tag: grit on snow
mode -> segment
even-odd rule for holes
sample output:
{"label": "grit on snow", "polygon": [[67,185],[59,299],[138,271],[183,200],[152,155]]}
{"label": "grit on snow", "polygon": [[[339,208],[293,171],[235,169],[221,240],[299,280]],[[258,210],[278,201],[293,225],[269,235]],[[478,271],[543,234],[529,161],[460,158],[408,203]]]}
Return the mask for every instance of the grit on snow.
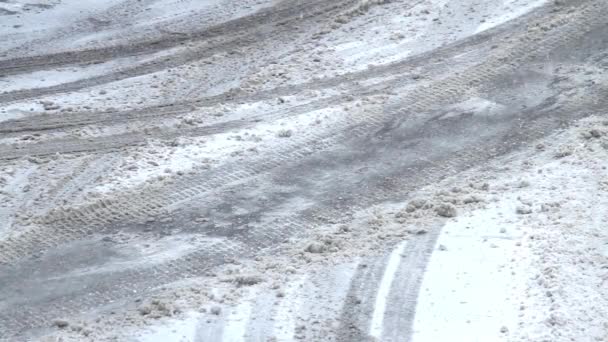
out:
{"label": "grit on snow", "polygon": [[447,341],[608,341],[608,122],[605,93],[608,88],[608,3],[601,0],[550,1],[546,0],[115,0],[0,0],[0,341],[256,342]]}

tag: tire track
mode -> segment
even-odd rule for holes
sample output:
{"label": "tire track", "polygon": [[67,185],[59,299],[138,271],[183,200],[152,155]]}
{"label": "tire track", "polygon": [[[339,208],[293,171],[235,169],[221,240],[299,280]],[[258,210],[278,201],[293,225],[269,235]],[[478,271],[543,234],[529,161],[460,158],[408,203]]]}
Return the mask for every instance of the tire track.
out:
{"label": "tire track", "polygon": [[425,271],[427,265],[437,240],[441,231],[440,227],[431,230],[420,238],[409,240],[406,248],[391,286],[389,294],[386,300],[389,304],[383,313],[384,319],[379,339],[383,341],[411,341],[412,329],[418,295]]}
{"label": "tire track", "polygon": [[[461,53],[464,48],[469,49],[479,45],[493,43],[505,35],[513,33],[511,29],[521,33],[521,25],[531,19],[537,18],[547,14],[550,10],[546,7],[541,7],[525,15],[481,33],[430,51],[395,62],[373,68],[373,69],[347,73],[342,76],[267,90],[263,90],[252,95],[241,93],[223,94],[196,100],[149,107],[125,112],[88,112],[69,114],[59,114],[50,116],[46,114],[36,115],[23,119],[0,122],[0,133],[16,133],[59,130],[68,127],[76,127],[101,123],[128,122],[161,116],[181,114],[191,112],[198,106],[212,106],[217,104],[247,101],[251,102],[269,100],[282,96],[289,96],[305,90],[317,90],[335,87],[345,84],[352,86],[359,82],[372,78],[387,77],[393,77],[401,74],[408,75],[407,68],[416,68],[431,64],[434,71],[437,67],[438,60],[451,58],[456,55]],[[394,81],[396,85],[405,83],[404,80]]]}
{"label": "tire track", "polygon": [[[188,42],[195,42],[215,39],[224,36],[229,36],[234,33],[238,34],[245,33],[263,25],[271,25],[290,21],[302,14],[307,15],[309,7],[325,3],[319,0],[314,0],[303,4],[297,1],[282,1],[278,5],[244,17],[233,19],[205,29],[189,33],[185,36],[177,37],[173,35],[166,35],[159,38],[133,43],[108,47],[76,51],[69,51],[30,57],[25,57],[0,60],[0,73],[6,76],[42,70],[52,67],[59,67],[94,62],[102,62],[117,58],[130,57],[158,52],[180,46]],[[341,3],[353,3],[357,0],[348,0]]]}
{"label": "tire track", "polygon": [[[396,246],[394,251],[383,257],[374,259],[372,263],[356,274],[347,297],[352,299],[344,303],[339,320],[341,324],[336,334],[336,341],[409,341],[417,297],[424,273],[427,264],[441,230],[440,226],[425,234],[408,239],[403,249]],[[392,253],[396,253],[397,263],[393,270],[391,263]],[[381,290],[386,286],[390,287],[387,293]],[[391,305],[378,305],[380,301]]]}
{"label": "tire track", "polygon": [[[108,83],[152,73],[160,70],[173,68],[214,55],[219,52],[256,45],[263,41],[293,39],[285,37],[281,38],[280,34],[290,34],[294,31],[288,24],[280,24],[285,21],[284,17],[276,13],[271,13],[266,16],[279,21],[266,23],[257,30],[249,27],[242,36],[237,36],[217,45],[211,45],[200,49],[194,48],[173,57],[149,62],[115,72],[44,88],[18,90],[0,94],[0,104],[41,97],[54,94],[71,92]],[[295,6],[301,10],[295,13],[293,8],[284,15],[300,22],[307,20],[318,20],[324,17],[333,17],[350,6],[358,0],[343,0],[339,2],[334,2],[318,1],[320,8],[310,8],[306,5]],[[252,19],[248,18],[245,22],[256,22]],[[269,33],[268,26],[273,27],[273,31]]]}
{"label": "tire track", "polygon": [[378,283],[379,283],[385,268],[386,257],[382,257],[375,260],[363,261],[353,277],[339,320],[340,324],[340,328],[336,334],[336,341],[366,341],[367,331],[363,331],[368,325],[374,310],[375,298]]}
{"label": "tire track", "polygon": [[[97,274],[83,276],[76,279],[41,280],[32,286],[43,286],[53,299],[41,305],[35,302],[37,298],[33,298],[34,303],[29,303],[27,298],[15,296],[8,299],[18,301],[13,303],[4,301],[0,302],[0,327],[3,332],[0,341],[5,340],[13,342],[35,338],[31,329],[49,327],[58,314],[64,317],[78,314],[85,310],[103,307],[133,296],[134,282],[135,278],[141,284],[151,284],[138,290],[150,292],[159,292],[154,288],[158,278],[164,279],[169,273],[174,273],[158,267],[140,269],[134,268],[106,275],[103,279],[99,279]],[[187,277],[199,276],[213,266],[225,263],[225,255],[236,254],[232,252],[236,247],[227,242],[222,244],[212,245],[197,251],[197,257],[204,259],[205,263],[196,266],[196,270],[183,267],[179,267],[183,273],[180,277]],[[3,269],[0,265],[0,282],[3,288],[16,287],[21,279],[28,279],[27,275],[16,273],[10,269]],[[24,273],[30,270],[36,270],[38,266],[34,262],[26,266]],[[186,256],[185,260],[190,260],[191,256]]]}
{"label": "tire track", "polygon": [[[200,249],[186,256],[155,267],[124,271],[102,280],[96,279],[97,290],[86,289],[90,292],[82,301],[74,301],[73,293],[68,294],[64,297],[55,297],[54,301],[59,303],[38,310],[35,306],[28,310],[23,310],[23,304],[14,312],[9,309],[0,321],[11,322],[8,331],[22,331],[49,322],[59,313],[68,315],[91,309],[120,298],[130,297],[133,286],[132,279],[139,279],[149,289],[165,284],[180,277],[201,275],[212,266],[221,264],[226,259],[253,256],[258,248],[262,249],[275,247],[288,236],[301,235],[311,228],[312,223],[309,218],[317,215],[338,217],[345,214],[343,210],[326,210],[324,205],[320,211],[302,214],[295,218],[288,218],[263,225],[270,229],[253,233],[248,233],[230,242],[222,243],[211,248]],[[348,205],[374,203],[380,200],[394,199],[394,188],[402,189],[402,196],[407,196],[408,188],[416,187],[424,183],[425,178],[428,182],[436,181],[440,175],[445,175],[445,170],[435,170],[435,177],[429,177],[429,173],[418,172],[416,177],[402,181],[402,184],[393,184],[392,188],[384,189],[372,186],[372,189],[376,189],[381,193],[373,193],[365,197],[356,195],[352,196],[357,201]],[[483,149],[479,149],[463,154],[454,154],[449,161],[450,169],[453,173],[477,161],[486,159],[489,155],[482,153]],[[538,127],[530,126],[529,131],[534,132],[539,132]],[[257,248],[248,247],[247,243],[253,243]],[[60,301],[72,303],[68,307]],[[523,137],[530,132],[522,132]],[[445,164],[445,160],[436,162]],[[420,169],[428,167],[430,163]]]}
{"label": "tire track", "polygon": [[[43,325],[59,313],[76,314],[106,303],[107,298],[127,298],[132,295],[125,290],[134,288],[133,279],[142,279],[139,288],[150,289],[156,284],[166,284],[183,277],[199,275],[216,262],[220,264],[227,258],[234,256],[249,256],[259,253],[260,249],[275,247],[287,237],[304,234],[315,226],[310,218],[321,212],[324,216],[339,217],[344,215],[343,207],[333,209],[321,203],[321,207],[264,225],[267,229],[255,230],[233,238],[227,245],[197,251],[175,260],[149,269],[138,269],[113,275],[121,279],[102,279],[94,290],[89,289],[92,295],[77,299],[61,297],[47,309],[35,303],[4,311],[0,317],[0,323],[9,336]],[[494,152],[490,151],[491,144],[481,144],[470,149],[465,146],[463,151],[449,154],[448,160],[433,160],[419,164],[413,178],[397,177],[396,181],[386,185],[380,180],[391,173],[380,174],[375,180],[368,182],[370,188],[351,190],[348,206],[353,208],[397,196],[407,196],[408,189],[418,186],[425,181],[432,182],[449,172],[454,172],[476,162],[482,161],[493,156],[497,153],[505,153],[528,141],[549,131],[555,126],[557,120],[588,115],[592,110],[585,107],[589,104],[573,101],[554,111],[553,107],[542,113],[534,111],[527,112],[530,124],[503,137],[506,141],[514,143],[506,145],[499,141],[493,141],[501,147]],[[342,136],[340,141],[353,143],[353,137],[359,137],[363,141],[369,141],[369,136],[393,120],[403,120],[402,111],[388,111],[380,122],[368,125],[365,121],[359,123],[357,135]],[[605,108],[605,101],[601,94],[604,89],[598,89],[597,94],[588,94],[592,105],[599,110]],[[190,201],[196,194],[184,193],[180,201]],[[236,181],[244,181],[251,176],[235,174]],[[440,134],[434,129],[428,129],[424,134]],[[402,176],[403,169],[388,170]],[[296,164],[300,159],[289,159],[285,162]],[[395,189],[400,189],[403,194],[395,195]],[[406,103],[406,111],[414,106]],[[336,147],[338,143],[332,142],[329,147]],[[47,245],[41,249],[48,249],[54,247]],[[165,189],[170,193],[172,189]],[[438,164],[442,167],[433,167]]]}
{"label": "tire track", "polygon": [[[130,133],[119,136],[97,138],[92,141],[72,140],[65,141],[61,140],[47,142],[39,146],[8,146],[3,152],[0,146],[0,159],[13,159],[26,154],[39,155],[45,155],[58,152],[62,153],[87,152],[103,149],[110,150],[125,146],[134,146],[142,144],[149,138],[145,133]],[[506,71],[514,70],[512,61],[510,65],[505,65],[505,61],[511,60],[517,53],[512,53],[505,56],[497,55],[491,66],[489,61],[478,67],[486,69],[486,75],[484,80],[471,78],[465,81],[466,76],[457,75],[447,79],[451,84],[436,86],[423,86],[412,94],[413,102],[417,101],[429,91],[441,91],[449,86],[449,90],[443,93],[452,93],[458,96],[460,89],[466,89],[472,87],[479,86],[481,82],[486,81],[495,74],[495,68],[502,69]],[[383,69],[364,72],[355,76],[350,75],[344,79],[356,81],[368,77],[388,74],[395,69],[396,65],[391,65]],[[255,100],[263,100],[294,93],[299,90],[286,88],[283,92],[277,89],[255,96]],[[186,106],[176,108],[172,106],[161,112],[173,115],[190,110],[192,107]],[[548,27],[560,24],[556,23],[543,23],[543,17],[539,17],[527,27],[533,27],[541,25]],[[326,83],[318,86],[324,88],[339,85],[343,78],[335,80],[330,80]],[[223,95],[211,99],[205,104],[209,105],[221,103],[226,100]],[[414,112],[428,107],[435,101],[433,97],[419,108],[413,108]],[[463,73],[469,75],[482,73],[475,69],[479,66],[474,66]],[[132,114],[128,114],[126,118],[136,118],[145,111],[136,111]],[[548,49],[538,52],[539,56],[557,45],[552,42]],[[399,68],[403,68],[407,61],[398,62]],[[510,46],[506,46],[504,50],[516,48],[512,42]],[[387,84],[397,86],[404,80],[398,80],[393,84]],[[237,98],[241,101],[254,100],[245,98]],[[174,134],[168,134],[166,138],[174,138]],[[113,114],[109,120],[117,119]],[[51,124],[50,129],[58,126]],[[568,23],[562,20],[561,25]],[[522,54],[526,51],[522,50],[518,52]],[[523,61],[517,61],[520,66]],[[551,10],[545,9],[549,14]],[[561,43],[557,38],[557,44]],[[526,33],[525,28],[522,34]]]}
{"label": "tire track", "polygon": [[[334,209],[334,206],[321,204],[319,208],[268,223],[262,224],[266,229],[249,231],[228,241],[221,242],[211,248],[203,248],[174,260],[148,268],[138,268],[117,272],[101,280],[93,277],[96,285],[94,289],[84,287],[88,294],[83,299],[74,300],[74,293],[54,298],[52,305],[39,308],[35,304],[28,310],[28,304],[20,303],[19,308],[6,308],[0,316],[0,322],[7,322],[4,330],[20,332],[48,323],[58,314],[67,315],[76,314],[111,302],[117,298],[130,298],[135,285],[132,281],[137,278],[147,291],[161,285],[186,277],[200,276],[212,267],[224,263],[227,259],[251,257],[265,250],[273,250],[288,237],[303,236],[315,226],[321,224],[312,222],[310,217],[340,217],[345,215],[344,207]],[[413,177],[395,177],[397,182],[384,187],[381,182],[375,181],[365,182],[371,185],[366,189],[357,189],[347,197],[351,200],[345,207],[354,208],[406,196],[408,192],[427,182],[437,181],[446,175],[446,169],[453,174],[472,164],[492,157],[488,149],[494,145],[485,145],[468,151],[466,145],[461,152],[448,154],[447,160],[423,161],[415,162],[413,166],[419,172],[413,172]],[[523,143],[546,133],[542,128],[548,126],[542,123],[531,124],[508,140]],[[501,140],[493,143],[499,147],[498,154],[506,153],[518,147],[512,144],[504,145]],[[361,311],[354,311],[351,321],[361,326],[365,320],[360,321],[360,317],[369,317],[368,312],[361,316]],[[579,116],[571,109],[580,107],[581,103],[563,108],[565,115]],[[556,122],[562,117],[551,117],[552,109],[540,115]],[[429,166],[437,164],[448,165],[445,169],[430,170]],[[422,243],[411,251],[417,255],[426,244]],[[406,306],[411,304],[409,295],[400,299]],[[394,176],[400,175],[403,171],[399,166],[394,172]],[[365,287],[373,288],[374,281],[367,281]],[[412,262],[417,263],[422,259],[412,257]],[[435,131],[435,127],[429,127],[424,131]],[[285,178],[293,172],[286,170]],[[400,189],[400,194],[395,194],[394,189]],[[384,178],[388,174],[383,174],[377,178]],[[416,277],[412,276],[409,281],[415,281]],[[452,125],[448,121],[446,130]],[[518,139],[525,137],[524,142]],[[604,102],[598,108],[603,108]]]}
{"label": "tire track", "polygon": [[[25,55],[33,50],[40,50],[41,47],[52,46],[55,44],[61,44],[61,40],[68,36],[72,36],[80,34],[96,32],[99,28],[99,23],[105,21],[99,17],[107,19],[111,17],[112,24],[108,25],[104,25],[104,29],[114,29],[122,27],[124,24],[129,22],[130,18],[118,16],[115,14],[128,11],[141,11],[148,6],[157,0],[122,0],[122,2],[106,9],[90,13],[88,17],[78,21],[65,28],[57,28],[48,32],[44,37],[24,42],[21,46],[16,47],[3,51],[3,55]],[[0,74],[11,75],[10,68],[18,68],[23,65],[23,62],[33,59],[38,59],[42,56],[33,56],[29,57],[8,58],[0,60],[0,66],[6,63],[9,67],[8,74],[0,70]],[[76,59],[73,64],[80,64]],[[33,72],[42,69],[34,69]],[[60,55],[58,54],[46,54],[49,55]]]}
{"label": "tire track", "polygon": [[[79,194],[82,195],[82,187],[92,183],[96,178],[100,177],[115,165],[118,158],[116,156],[108,155],[101,156],[92,156],[90,160],[79,166],[75,171],[65,178],[61,184],[54,188],[52,192],[48,194],[48,202],[45,207],[57,207],[62,205],[62,203],[72,203],[79,202],[75,199]],[[48,213],[48,208],[45,212]]]}
{"label": "tire track", "polygon": [[[357,137],[365,136],[370,132],[381,130],[388,122],[407,113],[413,118],[442,103],[454,102],[475,86],[488,82],[496,75],[513,71],[534,54],[543,54],[581,36],[584,31],[580,26],[582,17],[601,24],[601,15],[607,8],[604,4],[600,11],[594,6],[582,7],[576,17],[556,18],[552,22],[542,21],[548,25],[554,24],[559,31],[550,36],[546,31],[539,30],[538,34],[548,36],[544,42],[535,41],[536,49],[529,47],[530,36],[519,45],[514,45],[505,56],[499,55],[473,69],[468,73],[448,77],[434,85],[419,88],[410,93],[402,110],[378,113],[354,113],[346,116],[336,126],[345,128],[340,132],[332,132],[329,136],[324,132],[308,132],[291,141],[277,150],[274,157],[267,160],[263,156],[253,160],[246,166],[229,165],[211,174],[189,176],[178,179],[170,188],[153,189],[147,192],[139,190],[111,199],[104,199],[99,202],[77,208],[59,210],[46,217],[42,217],[39,222],[49,228],[35,229],[26,234],[8,239],[0,243],[0,262],[8,263],[31,254],[35,250],[40,250],[32,240],[45,241],[47,248],[77,239],[113,222],[143,222],[164,212],[167,208],[177,206],[183,202],[219,188],[244,182],[256,176],[288,163],[294,163],[302,160],[315,153],[333,148],[341,142]],[[519,63],[504,64],[503,57]]]}

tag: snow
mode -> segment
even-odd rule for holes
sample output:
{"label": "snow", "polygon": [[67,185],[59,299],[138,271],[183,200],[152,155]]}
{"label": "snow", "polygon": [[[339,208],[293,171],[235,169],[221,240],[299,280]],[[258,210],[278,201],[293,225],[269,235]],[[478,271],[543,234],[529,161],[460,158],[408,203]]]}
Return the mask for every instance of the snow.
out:
{"label": "snow", "polygon": [[476,34],[482,32],[525,14],[536,8],[541,6],[545,4],[548,0],[538,0],[529,2],[520,0],[507,0],[503,2],[503,7],[502,11],[493,13],[492,17],[485,22],[480,25],[475,32]]}
{"label": "snow", "polygon": [[[52,43],[45,46],[50,52],[62,51],[68,48],[80,48],[95,45],[126,43],[125,37],[142,39],[166,29],[170,32],[179,32],[184,29],[184,25],[195,23],[200,26],[201,21],[207,26],[246,15],[272,4],[272,1],[196,0],[152,1],[129,6],[126,10],[120,7],[126,1],[122,0],[97,1],[93,0],[69,0],[55,1],[50,4],[46,0],[37,5],[35,1],[12,0],[0,1],[0,8],[18,12],[14,15],[3,15],[0,24],[0,41],[5,48],[20,49],[34,42],[38,45],[49,36]],[[109,23],[108,27],[90,27],[89,18],[94,18]],[[202,17],[193,15],[208,12],[216,15]],[[54,37],[48,33],[54,33],[59,36],[63,35],[70,38]],[[70,30],[71,35],[66,34],[66,29]],[[41,9],[39,5],[46,6]]]}
{"label": "snow", "polygon": [[273,328],[277,342],[293,341],[293,336],[296,326],[296,319],[297,315],[295,315],[303,304],[304,298],[298,295],[298,291],[302,287],[306,280],[306,276],[301,276],[295,279],[286,286],[284,299],[279,304],[276,310],[275,321]]}
{"label": "snow", "polygon": [[[23,188],[27,186],[31,175],[35,173],[35,169],[31,167],[19,172],[14,172],[14,170],[5,170],[3,174],[6,184],[2,189],[0,193],[0,199],[3,199],[0,203],[0,238],[4,238],[10,235],[11,230],[10,229],[15,218],[11,214],[15,202],[19,203],[20,200],[23,207],[28,207],[28,196],[23,192]],[[10,177],[4,177],[7,175],[13,175]]]}
{"label": "snow", "polygon": [[17,107],[8,108],[10,107],[4,107],[0,112],[0,122],[9,120],[18,119],[28,116],[29,112]]}
{"label": "snow", "polygon": [[[113,5],[120,3],[122,0],[109,0],[105,1],[87,0],[65,0],[56,5],[42,11],[36,13],[28,12],[24,15],[4,16],[2,20],[4,25],[2,26],[24,25],[15,30],[21,34],[25,34],[44,31],[63,26],[78,19],[84,17],[83,13],[89,13],[109,8]],[[0,7],[18,11],[23,9],[24,4],[32,2],[18,1],[10,1],[14,3],[2,3]]]}
{"label": "snow", "polygon": [[[274,151],[279,146],[290,143],[290,138],[284,138],[278,137],[278,133],[283,130],[291,130],[294,137],[300,134],[305,134],[309,129],[322,130],[332,127],[332,123],[348,114],[340,107],[330,107],[301,114],[294,117],[276,120],[268,123],[260,123],[252,127],[219,134],[210,135],[200,138],[188,138],[180,139],[182,143],[178,149],[166,147],[162,142],[152,141],[146,146],[138,149],[138,153],[127,158],[122,168],[111,171],[104,180],[103,184],[96,187],[95,192],[106,193],[121,188],[130,188],[144,183],[149,180],[164,174],[168,168],[172,172],[188,172],[199,166],[209,164],[217,166],[224,162],[238,158],[243,154],[255,154]],[[125,169],[133,165],[139,166],[136,170]],[[158,166],[146,163],[153,160]],[[246,108],[253,108],[249,103]],[[243,109],[234,109],[238,112]]]}
{"label": "snow", "polygon": [[[68,0],[59,3],[52,7],[41,11],[23,11],[18,15],[2,16],[0,40],[3,46],[3,50],[23,45],[52,31],[69,25],[98,11],[103,11],[121,2],[121,0],[109,0],[105,1],[87,0]],[[20,10],[25,5],[25,1],[11,1],[13,4],[12,10]],[[0,3],[0,7],[6,7],[7,4]],[[7,39],[7,38],[19,37],[21,39]]]}
{"label": "snow", "polygon": [[[32,89],[49,87],[70,82],[102,75],[118,70],[123,67],[132,67],[136,65],[143,64],[159,58],[171,56],[182,50],[181,46],[176,48],[169,49],[147,55],[140,55],[133,57],[118,58],[104,63],[92,64],[81,66],[72,66],[68,68],[60,68],[56,69],[39,71],[30,73],[14,75],[0,79],[0,83],[4,91],[12,91],[26,89]],[[99,92],[100,91],[94,88],[88,88],[87,94]]]}
{"label": "snow", "polygon": [[[109,273],[127,269],[131,269],[159,264],[185,256],[199,248],[213,249],[216,244],[226,243],[224,238],[199,238],[195,235],[184,235],[177,237],[168,236],[162,239],[154,240],[154,239],[132,242],[116,248],[116,251],[124,258],[111,259],[101,265],[67,272],[55,279],[83,276],[85,275]],[[191,243],[196,240],[195,244]]]}
{"label": "snow", "polygon": [[[415,316],[413,342],[458,340],[469,341],[606,341],[606,323],[608,316],[608,294],[605,290],[606,247],[608,240],[605,209],[608,204],[608,187],[601,187],[608,174],[605,163],[608,144],[582,138],[583,134],[593,128],[599,129],[597,117],[578,122],[577,127],[552,136],[540,142],[542,152],[534,147],[495,161],[491,168],[505,170],[491,181],[494,195],[486,206],[447,222],[439,238],[422,283]],[[564,145],[575,146],[571,156],[556,159],[556,153]],[[517,207],[529,207],[530,214],[516,214]]]}
{"label": "snow", "polygon": [[[477,210],[467,217],[448,222],[445,226],[436,246],[445,246],[446,250],[436,249],[432,256],[422,283],[413,330],[413,342],[436,341],[450,341],[456,336],[462,341],[503,341],[500,330],[504,326],[511,329],[516,327],[520,296],[512,288],[521,289],[525,282],[528,252],[523,248],[515,245],[522,232],[509,222],[514,221],[516,203],[513,199],[507,198],[487,209]],[[499,233],[503,228],[507,233]],[[515,257],[518,261],[512,262]]]}
{"label": "snow", "polygon": [[506,106],[500,104],[489,100],[477,97],[472,97],[461,103],[458,103],[450,106],[446,106],[447,113],[441,116],[439,119],[446,119],[458,116],[459,115],[463,115],[463,113],[472,113],[476,116],[493,116],[504,110]]}
{"label": "snow", "polygon": [[[525,14],[545,4],[547,0],[498,0],[475,2],[430,0],[415,2],[390,2],[380,7],[372,8],[365,16],[352,18],[352,21],[328,36],[327,42],[333,46],[332,55],[341,62],[341,71],[351,70],[363,70],[372,65],[377,66],[401,60],[457,41],[500,25]],[[355,35],[351,33],[354,28],[366,27]]]}
{"label": "snow", "polygon": [[150,329],[151,331],[143,333],[135,340],[138,342],[194,342],[198,340],[196,333],[199,322],[199,318],[200,314],[192,312],[185,315],[187,316],[179,319],[174,319],[161,325],[156,325]]}
{"label": "snow", "polygon": [[[608,174],[605,170],[606,152],[592,142],[581,140],[575,129],[546,140],[547,152],[537,152],[533,147],[494,163],[495,170],[507,164],[514,169],[498,174],[492,180],[493,198],[488,198],[484,208],[474,209],[446,222],[424,276],[417,305],[412,337],[413,341],[608,341],[605,331],[608,318],[607,276],[608,238],[605,209],[608,204]],[[430,0],[420,2],[406,13],[400,11],[401,2],[388,2],[385,9],[371,8],[369,12],[326,34],[313,50],[321,54],[323,71],[305,72],[297,59],[275,68],[289,69],[290,81],[304,82],[311,75],[323,77],[397,61],[490,29],[527,13],[544,4],[546,0],[497,0],[474,3]],[[198,109],[188,115],[196,119],[205,119],[205,125],[255,117],[263,118],[264,122],[228,132],[193,138],[179,138],[177,146],[169,146],[163,141],[151,140],[147,146],[127,149],[121,152],[123,166],[110,171],[97,183],[86,185],[101,194],[135,187],[169,173],[197,171],[199,167],[212,168],[228,161],[235,162],[259,153],[271,155],[277,148],[312,130],[330,130],[351,113],[346,108],[330,107],[276,120],[275,116],[290,107],[273,106],[267,101]],[[122,110],[166,102],[168,94],[179,93],[170,100],[180,100],[221,93],[241,85],[250,69],[231,67],[229,56],[217,55],[219,74],[228,73],[230,78],[208,74],[195,62],[167,71],[160,71],[78,91],[43,98],[56,101],[64,107],[89,105],[100,110],[111,106]],[[283,297],[273,298],[272,331],[278,341],[292,341],[303,316],[314,316],[316,294],[311,290],[314,276],[308,274],[286,280]],[[152,55],[82,67],[48,70],[0,79],[5,91],[52,86],[102,74],[115,68],[175,53],[182,47]],[[133,242],[119,252],[136,255],[137,260],[117,261],[63,275],[67,277],[95,272],[109,272],[164,262],[186,255],[203,244],[211,248],[217,240],[198,241],[199,246],[189,245],[184,239],[166,238],[146,249]],[[25,16],[25,26],[0,37],[0,43],[23,34],[14,44],[38,38],[46,31],[90,14],[80,12],[102,10],[119,2],[115,0],[103,2],[69,0],[44,13]],[[223,341],[243,341],[257,318],[253,298],[258,288],[254,288],[235,306],[222,302],[222,315],[213,316],[213,333]],[[201,313],[190,312],[177,319],[161,320],[134,338],[142,342],[181,341],[200,341]],[[377,293],[369,331],[371,337],[381,339],[390,290],[408,243],[403,241],[391,252]],[[133,21],[136,27],[169,22],[180,13],[218,5],[221,0],[154,2]],[[501,115],[507,106],[477,96],[446,108],[442,120],[467,111],[486,116]],[[40,109],[39,99],[6,105],[0,116],[0,121],[27,116],[31,111]],[[150,123],[120,123],[96,131],[88,127],[83,129],[88,137],[129,132],[134,126]],[[574,155],[564,159],[554,159],[552,143],[565,141],[574,145]],[[20,191],[30,172],[21,170],[3,189],[13,194]],[[85,44],[93,39],[110,38],[120,31],[103,31],[75,37],[71,44]],[[342,295],[346,290],[332,284],[329,303],[338,307],[343,303]],[[180,117],[154,121],[167,131],[179,129]],[[4,16],[2,25],[23,24],[21,18]],[[475,51],[454,57],[465,61],[454,65],[476,60]],[[532,210],[528,215],[518,215],[515,209],[522,205]],[[282,130],[293,130],[293,138],[277,137]],[[12,218],[5,209],[0,216],[10,226]],[[17,10],[23,6],[13,2],[0,5]],[[517,185],[522,177],[532,185],[521,187]],[[281,98],[294,106],[296,96]],[[302,94],[301,97],[320,99],[321,95]],[[222,111],[221,120],[207,112]],[[6,228],[0,222],[0,237],[4,236]],[[253,11],[251,7],[243,6],[242,13]],[[380,82],[372,78],[361,83]]]}
{"label": "snow", "polygon": [[222,336],[222,342],[239,342],[244,341],[247,330],[247,326],[249,321],[252,314],[253,306],[252,301],[246,300],[240,304],[236,307],[226,320]]}

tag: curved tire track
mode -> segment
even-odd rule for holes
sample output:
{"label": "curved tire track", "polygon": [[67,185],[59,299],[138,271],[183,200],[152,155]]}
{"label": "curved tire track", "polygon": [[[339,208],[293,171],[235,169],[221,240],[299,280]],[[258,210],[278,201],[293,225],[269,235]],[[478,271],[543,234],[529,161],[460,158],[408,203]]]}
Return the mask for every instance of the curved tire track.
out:
{"label": "curved tire track", "polygon": [[[454,102],[473,88],[489,82],[497,75],[514,71],[526,61],[545,54],[566,42],[579,38],[585,32],[592,29],[593,25],[603,24],[602,17],[608,6],[603,4],[599,9],[593,6],[582,7],[576,15],[570,15],[566,18],[554,18],[553,22],[541,21],[546,25],[554,27],[558,32],[537,31],[538,37],[526,36],[522,43],[511,46],[507,53],[493,56],[483,63],[473,68],[467,73],[451,76],[434,84],[418,88],[409,94],[402,109],[379,114],[369,113],[356,113],[345,117],[335,126],[344,128],[338,132],[308,132],[295,138],[275,152],[273,158],[267,159],[263,156],[244,167],[237,165],[229,165],[211,174],[188,176],[179,179],[169,188],[154,189],[144,194],[139,189],[114,199],[108,199],[78,208],[61,210],[41,219],[39,222],[53,229],[35,229],[26,234],[8,239],[0,243],[0,262],[7,263],[31,254],[33,250],[41,249],[34,241],[46,241],[46,246],[51,247],[69,241],[73,241],[113,222],[144,222],[151,217],[161,214],[167,208],[223,186],[245,181],[289,162],[297,162],[306,158],[311,154],[330,149],[351,138],[365,136],[370,132],[381,130],[387,123],[405,113],[416,116],[440,104]],[[505,65],[505,59],[518,62]],[[581,27],[584,18],[589,22]],[[530,41],[538,45],[530,48]]]}
{"label": "curved tire track", "polygon": [[[266,248],[271,248],[293,234],[304,234],[314,224],[308,211],[266,225],[266,229],[245,233],[214,249],[203,249],[166,263],[151,268],[133,269],[113,274],[116,278],[101,280],[90,296],[79,296],[77,301],[68,296],[60,297],[47,308],[40,308],[36,302],[4,311],[0,317],[1,326],[15,337],[24,331],[46,324],[58,313],[74,314],[100,306],[117,297],[129,297],[127,290],[133,288],[132,279],[141,279],[144,288],[173,281],[177,278],[199,275],[215,263],[222,263],[225,258],[237,256],[250,256]],[[345,131],[331,137],[324,136],[327,142],[319,151],[331,150],[343,144],[354,144],[369,141],[370,133],[389,134],[393,128],[387,126],[396,121],[401,122],[421,118],[437,105],[454,102],[469,92],[490,82],[497,75],[511,72],[523,63],[577,38],[601,23],[601,17],[606,11],[606,4],[602,7],[582,8],[577,15],[593,19],[591,24],[581,26],[577,17],[556,19],[557,31],[544,35],[541,31],[536,37],[544,38],[535,51],[526,40],[520,45],[514,44],[511,52],[493,57],[466,75],[451,76],[437,83],[412,92],[405,101],[402,109],[389,110],[381,115],[361,114],[361,118],[342,126]],[[131,203],[135,196],[109,204],[109,212],[100,210],[102,203],[47,217],[46,226],[20,240],[1,245],[4,249],[0,252],[4,260],[19,265],[24,261],[17,262],[37,249],[49,250],[67,241],[74,241],[86,236],[98,227],[110,226],[116,222],[128,222],[133,219],[145,218],[148,213],[155,213],[160,209],[187,202],[218,187],[245,182],[264,172],[280,172],[285,165],[266,164],[261,170],[232,166],[231,173],[212,179],[205,179],[200,186],[201,179],[196,177],[159,191],[160,194],[178,190],[173,198],[160,203],[143,198],[148,203]],[[347,199],[352,207],[368,205],[397,196],[406,196],[407,189],[420,184],[418,180],[431,181],[474,163],[511,150],[531,139],[550,132],[561,118],[576,118],[590,113],[589,105],[600,110],[606,106],[601,87],[596,94],[588,94],[590,103],[569,102],[567,106],[540,113],[532,111],[527,113],[528,125],[501,138],[514,144],[503,146],[502,141],[494,141],[500,148],[494,152],[487,150],[492,144],[456,151],[445,160],[419,162],[419,174],[411,179],[398,178],[395,182],[386,185],[379,179],[372,177],[369,188],[352,190]],[[301,145],[288,146],[285,156],[278,155],[277,160],[291,166],[312,156],[297,150]],[[340,217],[345,214],[343,210],[334,210],[322,203],[313,212],[322,212],[326,216]],[[439,134],[434,128],[429,127],[423,134]],[[512,65],[503,65],[505,59],[518,61]],[[402,170],[388,170],[380,178]],[[304,147],[309,144],[309,137],[300,142]],[[394,188],[402,189],[403,193],[396,196]],[[201,188],[195,188],[191,182],[196,181]],[[120,210],[111,219],[112,210]],[[67,239],[53,239],[54,234]],[[22,245],[26,252],[16,251]],[[432,166],[439,161],[442,168]],[[5,250],[13,251],[4,255]],[[259,165],[265,165],[262,159]]]}

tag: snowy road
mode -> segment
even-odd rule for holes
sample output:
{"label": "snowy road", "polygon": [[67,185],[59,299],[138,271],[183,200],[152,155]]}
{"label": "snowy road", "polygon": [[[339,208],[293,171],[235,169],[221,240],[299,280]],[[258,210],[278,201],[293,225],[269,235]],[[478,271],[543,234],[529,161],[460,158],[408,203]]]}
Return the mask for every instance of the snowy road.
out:
{"label": "snowy road", "polygon": [[[601,231],[604,203],[606,140],[605,118],[608,61],[607,4],[600,0],[552,1],[512,0],[460,1],[438,0],[177,1],[135,0],[90,1],[58,0],[43,4],[9,0],[0,3],[0,340],[83,341],[448,341],[601,340],[606,337],[606,309],[572,298],[593,297],[595,303],[608,303],[604,289],[608,233]],[[555,279],[570,283],[583,279],[594,286],[579,288],[567,286]],[[561,257],[573,263],[571,270],[554,261]],[[552,225],[564,234],[551,235]]]}

